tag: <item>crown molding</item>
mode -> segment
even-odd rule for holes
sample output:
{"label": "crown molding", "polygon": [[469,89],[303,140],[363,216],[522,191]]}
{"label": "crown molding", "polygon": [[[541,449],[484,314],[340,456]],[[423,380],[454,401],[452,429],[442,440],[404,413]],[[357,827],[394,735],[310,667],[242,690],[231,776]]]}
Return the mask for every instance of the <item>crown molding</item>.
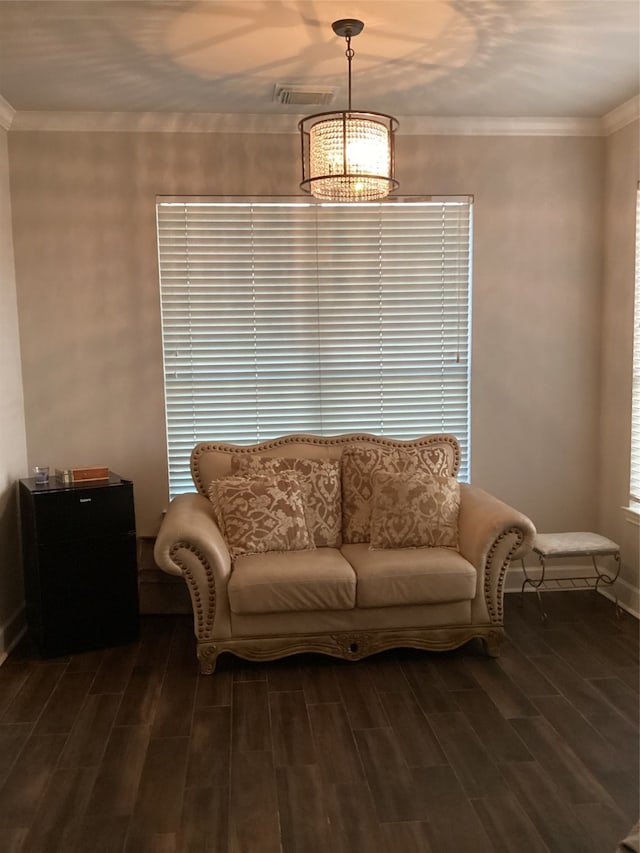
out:
{"label": "crown molding", "polygon": [[599,118],[552,117],[411,117],[399,118],[402,135],[457,135],[488,136],[602,136],[602,126]]}
{"label": "crown molding", "polygon": [[602,117],[602,122],[606,136],[611,134],[640,118],[640,95],[637,95],[612,110]]}
{"label": "crown molding", "polygon": [[[154,132],[209,133],[297,133],[297,121],[304,116],[290,113],[283,115],[252,114],[88,112],[38,111],[14,111],[11,131],[31,131]],[[602,120],[593,118],[519,117],[452,117],[408,116],[399,118],[401,135],[541,136],[603,136]]]}
{"label": "crown molding", "polygon": [[[291,113],[275,115],[271,114],[165,113],[38,111],[17,111],[0,96],[0,126],[12,131],[111,132],[146,132],[283,134],[297,133],[297,122],[304,116]],[[465,117],[411,116],[399,117],[400,135],[541,136],[606,136],[634,121],[640,116],[640,96],[636,96],[600,118],[560,117]]]}
{"label": "crown molding", "polygon": [[297,117],[293,115],[237,114],[202,113],[116,112],[25,111],[20,111],[15,116],[12,127],[13,131],[39,131],[156,132],[207,133],[289,133],[297,131]]}
{"label": "crown molding", "polygon": [[0,95],[0,127],[8,131],[11,127],[17,111]]}

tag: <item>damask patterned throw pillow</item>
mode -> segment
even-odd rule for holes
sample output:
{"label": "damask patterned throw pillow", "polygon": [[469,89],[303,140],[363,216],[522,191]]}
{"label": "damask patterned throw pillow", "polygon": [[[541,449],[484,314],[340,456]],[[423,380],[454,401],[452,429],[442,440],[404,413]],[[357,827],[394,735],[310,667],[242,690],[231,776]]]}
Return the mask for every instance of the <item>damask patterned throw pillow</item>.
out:
{"label": "damask patterned throw pillow", "polygon": [[252,554],[270,551],[284,551],[313,549],[314,545],[307,526],[304,508],[304,493],[298,477],[294,471],[229,476],[213,482],[209,485],[208,494],[213,506],[215,515],[230,552],[232,559],[244,554]]}
{"label": "damask patterned throw pillow", "polygon": [[233,473],[261,472],[266,473],[279,473],[285,471],[294,471],[299,477],[304,494],[305,512],[310,533],[316,546],[339,548],[342,542],[342,522],[341,499],[340,464],[338,460],[254,456],[247,454],[232,457],[231,468]]}
{"label": "damask patterned throw pillow", "polygon": [[458,548],[458,519],[460,503],[460,489],[458,481],[454,478],[432,475],[425,472],[417,472],[410,474],[379,471],[373,475],[373,491],[370,530],[370,549],[434,547]]}
{"label": "damask patterned throw pillow", "polygon": [[450,476],[447,453],[441,448],[432,447],[394,448],[378,446],[355,445],[346,447],[342,455],[342,526],[343,540],[347,543],[369,542],[371,511],[371,502],[373,494],[373,476],[375,472],[382,471],[401,473],[425,472],[438,476]]}

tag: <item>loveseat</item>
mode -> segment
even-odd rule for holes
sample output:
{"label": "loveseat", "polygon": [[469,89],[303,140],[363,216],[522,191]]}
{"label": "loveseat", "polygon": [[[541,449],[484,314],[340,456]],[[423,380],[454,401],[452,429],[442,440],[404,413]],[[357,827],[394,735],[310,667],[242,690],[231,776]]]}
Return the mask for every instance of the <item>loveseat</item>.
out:
{"label": "loveseat", "polygon": [[461,449],[452,435],[432,435],[405,442],[367,434],[347,434],[328,437],[294,434],[249,446],[226,443],[197,443],[191,454],[191,473],[197,491],[175,496],[163,520],[153,551],[157,564],[166,572],[183,577],[190,591],[201,673],[212,674],[219,654],[226,651],[250,660],[267,660],[302,652],[318,652],[346,659],[358,659],[395,646],[445,651],[480,637],[488,654],[497,657],[503,636],[503,581],[512,556],[530,546],[536,531],[529,518],[479,488],[457,481]]}

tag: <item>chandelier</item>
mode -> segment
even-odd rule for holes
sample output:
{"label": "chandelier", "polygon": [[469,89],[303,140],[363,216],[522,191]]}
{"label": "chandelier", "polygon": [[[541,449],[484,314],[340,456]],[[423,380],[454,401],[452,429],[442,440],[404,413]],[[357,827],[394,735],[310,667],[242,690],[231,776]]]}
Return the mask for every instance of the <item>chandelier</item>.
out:
{"label": "chandelier", "polygon": [[394,117],[382,113],[353,111],[351,93],[351,65],[354,54],[350,40],[362,31],[364,23],[355,19],[343,19],[333,22],[332,27],[335,34],[346,39],[346,55],[348,62],[348,107],[346,111],[325,112],[305,117],[298,124],[301,136],[302,160],[302,174],[301,189],[321,200],[339,202],[379,200],[400,186],[395,177],[395,132],[399,125]]}

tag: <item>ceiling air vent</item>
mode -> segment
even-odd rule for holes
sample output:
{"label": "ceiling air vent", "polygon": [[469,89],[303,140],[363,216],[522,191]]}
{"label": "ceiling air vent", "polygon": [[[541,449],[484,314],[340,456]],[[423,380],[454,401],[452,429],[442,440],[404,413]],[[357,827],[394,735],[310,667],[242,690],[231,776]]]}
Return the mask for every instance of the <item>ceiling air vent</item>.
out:
{"label": "ceiling air vent", "polygon": [[305,105],[326,105],[331,104],[337,91],[335,87],[317,86],[309,85],[275,84],[273,98],[275,102],[282,104]]}

